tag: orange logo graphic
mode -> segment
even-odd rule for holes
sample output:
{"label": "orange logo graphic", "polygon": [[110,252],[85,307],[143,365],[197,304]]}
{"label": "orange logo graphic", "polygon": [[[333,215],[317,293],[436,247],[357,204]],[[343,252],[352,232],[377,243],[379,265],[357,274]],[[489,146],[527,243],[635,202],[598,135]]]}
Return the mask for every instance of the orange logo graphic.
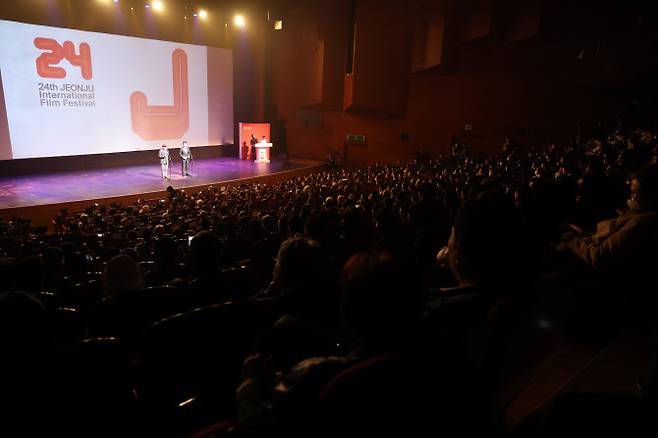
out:
{"label": "orange logo graphic", "polygon": [[82,77],[87,80],[92,79],[92,73],[91,50],[89,44],[85,42],[80,43],[79,55],[76,55],[74,44],[70,41],[65,41],[62,46],[55,39],[38,37],[34,39],[34,45],[39,49],[46,51],[39,56],[36,60],[37,73],[40,77],[61,79],[66,77],[66,71],[61,67],[55,67],[60,63],[62,59],[66,58],[70,64],[80,68]]}
{"label": "orange logo graphic", "polygon": [[175,49],[172,55],[173,75],[173,106],[149,106],[146,95],[140,91],[133,92],[130,97],[132,124],[133,131],[144,140],[179,139],[189,130],[189,98],[187,56],[183,49]]}

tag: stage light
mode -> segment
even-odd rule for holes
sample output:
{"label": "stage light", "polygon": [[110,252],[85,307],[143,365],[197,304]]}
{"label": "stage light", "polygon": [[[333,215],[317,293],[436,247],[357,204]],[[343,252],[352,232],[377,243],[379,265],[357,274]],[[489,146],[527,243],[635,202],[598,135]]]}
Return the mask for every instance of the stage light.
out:
{"label": "stage light", "polygon": [[245,27],[246,25],[246,21],[244,16],[242,15],[239,14],[235,15],[233,22],[235,26],[240,27]]}
{"label": "stage light", "polygon": [[199,11],[198,16],[202,19],[206,19],[208,15],[207,11],[202,9],[200,10]]}
{"label": "stage light", "polygon": [[162,1],[158,0],[154,0],[151,4],[154,10],[158,11],[162,11],[164,9],[164,5]]}

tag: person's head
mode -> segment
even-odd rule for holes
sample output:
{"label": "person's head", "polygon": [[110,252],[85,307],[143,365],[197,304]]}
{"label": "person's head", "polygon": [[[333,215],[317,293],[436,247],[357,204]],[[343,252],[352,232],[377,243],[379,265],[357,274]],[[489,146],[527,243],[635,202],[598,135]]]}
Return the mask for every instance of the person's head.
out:
{"label": "person's head", "polygon": [[366,342],[375,343],[374,348],[381,347],[386,348],[404,337],[420,318],[422,307],[422,298],[419,277],[410,262],[387,251],[380,250],[357,254],[351,257],[344,265],[341,272],[341,312],[343,321],[349,330],[355,333]]}
{"label": "person's head", "polygon": [[207,275],[218,274],[221,269],[220,262],[220,257],[221,245],[219,240],[211,231],[202,231],[194,236],[190,244],[190,254],[192,266],[198,275]]}
{"label": "person's head", "polygon": [[496,275],[501,273],[497,267],[501,266],[501,246],[505,245],[505,236],[501,236],[502,231],[498,226],[499,222],[495,215],[495,211],[486,201],[479,199],[473,199],[465,202],[456,214],[448,244],[449,264],[451,270],[461,285],[480,283],[490,280]]}
{"label": "person's head", "polygon": [[125,254],[121,254],[114,257],[107,262],[103,274],[103,287],[105,295],[111,298],[116,297],[122,293],[137,290],[143,287],[143,279],[139,266],[134,258]]}
{"label": "person's head", "polygon": [[275,231],[275,227],[276,225],[274,217],[268,214],[266,214],[261,218],[261,222],[263,230],[267,233],[272,233]]}
{"label": "person's head", "polygon": [[316,281],[323,281],[320,274],[322,270],[321,253],[319,245],[316,241],[299,236],[289,238],[282,243],[278,252],[273,274],[273,279],[284,287],[297,287],[311,284]]}
{"label": "person's head", "polygon": [[188,143],[185,141],[182,142],[183,148],[187,148],[188,147]]}
{"label": "person's head", "polygon": [[652,164],[634,174],[631,180],[630,189],[630,195],[627,201],[628,207],[634,211],[656,211],[658,208],[658,165]]}
{"label": "person's head", "polygon": [[64,253],[61,248],[53,246],[44,249],[42,253],[42,258],[45,265],[48,270],[52,272],[56,272],[62,269],[64,265]]}
{"label": "person's head", "polygon": [[176,254],[177,250],[176,242],[171,238],[167,237],[162,237],[155,242],[154,247],[154,258],[157,263],[162,266],[169,266],[173,264],[176,258]]}

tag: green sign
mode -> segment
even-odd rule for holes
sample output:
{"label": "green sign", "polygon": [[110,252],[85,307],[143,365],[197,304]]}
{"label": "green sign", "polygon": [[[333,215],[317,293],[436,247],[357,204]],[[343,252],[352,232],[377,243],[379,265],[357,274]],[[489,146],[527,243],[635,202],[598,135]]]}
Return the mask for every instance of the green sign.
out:
{"label": "green sign", "polygon": [[365,143],[366,141],[366,137],[365,135],[355,134],[347,134],[346,138],[347,142],[356,142]]}

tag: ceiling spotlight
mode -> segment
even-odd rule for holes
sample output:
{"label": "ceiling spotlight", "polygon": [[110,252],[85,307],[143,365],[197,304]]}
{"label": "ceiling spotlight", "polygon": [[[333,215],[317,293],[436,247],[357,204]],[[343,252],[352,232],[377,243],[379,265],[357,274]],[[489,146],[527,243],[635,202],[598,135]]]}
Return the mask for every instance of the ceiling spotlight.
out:
{"label": "ceiling spotlight", "polygon": [[233,22],[235,26],[240,27],[245,27],[246,23],[245,17],[242,15],[238,14],[236,15],[235,16]]}
{"label": "ceiling spotlight", "polygon": [[157,11],[161,11],[164,9],[164,5],[162,1],[158,0],[154,0],[153,2],[152,0],[152,5],[153,9]]}
{"label": "ceiling spotlight", "polygon": [[202,9],[201,9],[198,14],[198,16],[202,19],[206,19],[208,15],[207,11]]}

